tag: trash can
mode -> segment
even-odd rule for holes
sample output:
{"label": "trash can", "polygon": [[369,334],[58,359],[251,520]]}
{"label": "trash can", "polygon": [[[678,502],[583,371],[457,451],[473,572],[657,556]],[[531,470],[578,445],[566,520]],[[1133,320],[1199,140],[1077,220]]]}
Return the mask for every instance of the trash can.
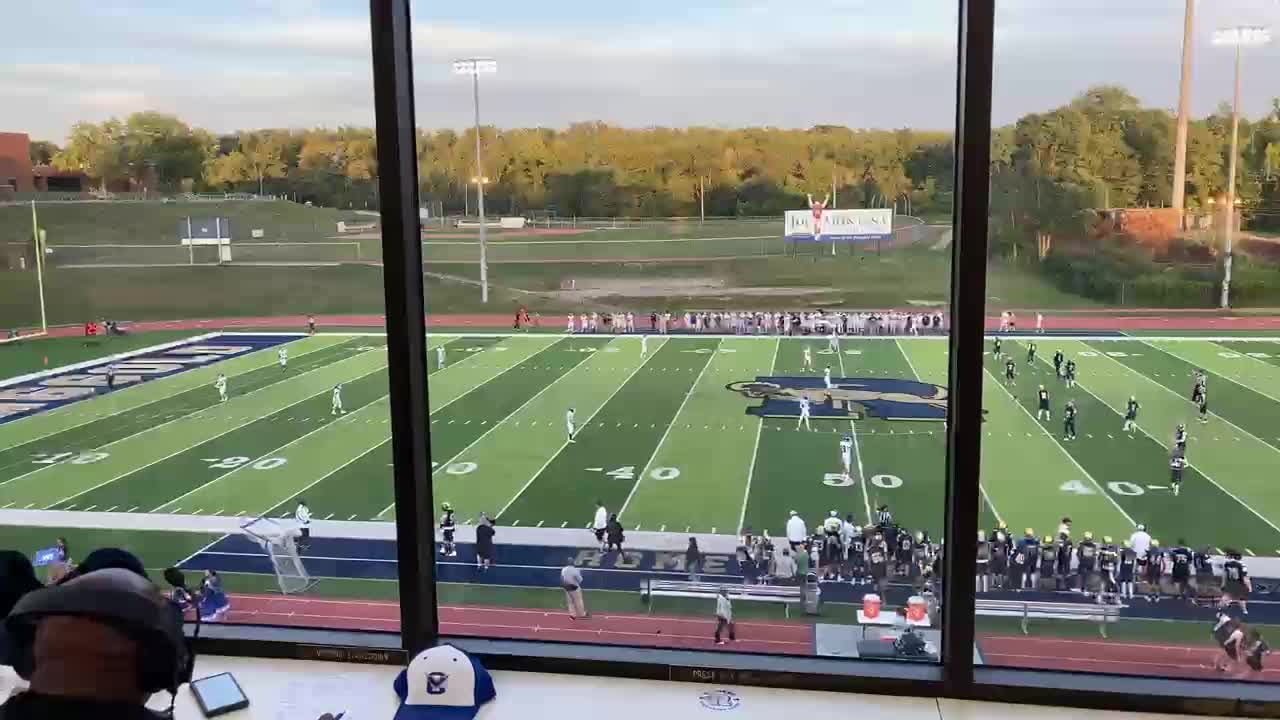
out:
{"label": "trash can", "polygon": [[810,615],[820,615],[821,611],[821,587],[816,573],[808,573],[805,578],[802,587],[802,603],[805,614]]}

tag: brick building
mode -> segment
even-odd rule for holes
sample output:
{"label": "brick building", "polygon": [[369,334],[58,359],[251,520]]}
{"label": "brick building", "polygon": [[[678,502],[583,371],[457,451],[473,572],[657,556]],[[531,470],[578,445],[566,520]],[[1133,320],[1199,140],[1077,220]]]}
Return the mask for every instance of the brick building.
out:
{"label": "brick building", "polygon": [[32,192],[35,188],[33,170],[30,158],[30,139],[26,133],[16,133],[0,132],[0,191]]}

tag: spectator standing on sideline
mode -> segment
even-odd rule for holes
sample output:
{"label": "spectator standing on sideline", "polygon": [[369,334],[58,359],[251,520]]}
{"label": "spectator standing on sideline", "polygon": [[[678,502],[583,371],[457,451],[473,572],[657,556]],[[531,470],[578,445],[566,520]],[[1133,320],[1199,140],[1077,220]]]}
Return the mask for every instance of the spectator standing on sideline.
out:
{"label": "spectator standing on sideline", "polygon": [[588,618],[589,614],[586,609],[581,588],[583,581],[583,577],[580,570],[576,567],[574,558],[570,557],[561,571],[561,585],[566,595],[568,610],[571,619]]}
{"label": "spectator standing on sideline", "polygon": [[606,552],[616,549],[620,554],[623,549],[623,543],[625,539],[623,529],[616,513],[611,515],[606,530]]}
{"label": "spectator standing on sideline", "polygon": [[476,530],[476,541],[475,548],[478,570],[487,571],[492,565],[494,550],[494,536],[496,532],[493,526],[493,522],[486,514],[481,513],[479,523]]}
{"label": "spectator standing on sideline", "polygon": [[311,545],[310,532],[311,512],[304,499],[300,498],[295,511],[295,519],[298,525],[300,532],[300,537],[297,546],[300,551],[306,551]]}
{"label": "spectator standing on sideline", "polygon": [[606,550],[605,535],[608,524],[608,513],[602,501],[597,500],[595,513],[592,526],[597,542],[602,553]]}
{"label": "spectator standing on sideline", "polygon": [[717,625],[715,633],[715,641],[717,645],[723,645],[722,632],[727,627],[730,641],[736,641],[735,626],[733,619],[731,602],[728,597],[728,588],[722,586],[719,591],[716,608]]}
{"label": "spectator standing on sideline", "polygon": [[698,582],[703,563],[703,555],[698,546],[696,537],[690,537],[688,546],[686,550],[685,559],[686,570],[689,574],[690,581],[694,582]]}
{"label": "spectator standing on sideline", "polygon": [[786,529],[787,539],[790,544],[792,551],[797,551],[798,548],[804,544],[807,539],[807,526],[803,520],[796,511],[792,510],[786,525]]}
{"label": "spectator standing on sideline", "polygon": [[789,585],[794,583],[798,570],[797,564],[789,549],[783,548],[781,554],[775,558],[773,575],[776,583]]}

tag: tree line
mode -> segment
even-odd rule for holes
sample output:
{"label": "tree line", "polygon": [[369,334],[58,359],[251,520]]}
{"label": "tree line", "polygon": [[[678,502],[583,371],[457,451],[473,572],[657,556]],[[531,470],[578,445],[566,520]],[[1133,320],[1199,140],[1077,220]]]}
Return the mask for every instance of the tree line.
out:
{"label": "tree line", "polygon": [[[547,211],[563,216],[695,216],[770,215],[804,206],[805,194],[834,195],[837,207],[893,207],[919,215],[946,215],[951,210],[954,163],[951,132],[904,130],[864,130],[826,124],[805,129],[628,128],[586,121],[563,128],[481,129],[486,204],[495,215]],[[992,253],[1007,256],[1034,255],[1043,237],[1084,238],[1091,209],[1169,205],[1171,191],[1175,119],[1167,110],[1145,107],[1123,87],[1099,86],[1048,112],[1031,114],[992,132]],[[32,159],[86,173],[97,186],[154,177],[160,191],[247,191],[279,194],[330,206],[376,207],[377,158],[374,130],[362,127],[245,130],[220,136],[158,112],[139,112],[122,119],[75,124],[63,146],[33,142]],[[1238,189],[1247,220],[1260,227],[1280,227],[1280,101],[1275,99],[1271,113],[1259,120],[1241,119]],[[474,203],[477,169],[473,130],[421,130],[416,134],[422,201],[455,213]],[[1187,207],[1203,211],[1225,190],[1230,128],[1230,108],[1190,123],[1187,158]]]}

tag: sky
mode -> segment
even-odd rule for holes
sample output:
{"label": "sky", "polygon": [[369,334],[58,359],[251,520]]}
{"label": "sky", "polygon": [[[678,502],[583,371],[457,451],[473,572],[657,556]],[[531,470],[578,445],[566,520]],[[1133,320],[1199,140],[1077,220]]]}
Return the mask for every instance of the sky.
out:
{"label": "sky", "polygon": [[[417,124],[426,128],[463,128],[472,122],[471,82],[450,72],[452,58],[493,56],[500,70],[481,79],[482,121],[499,127],[562,126],[597,119],[626,126],[807,127],[818,124],[950,130],[955,124],[956,0],[648,0],[637,2],[586,0],[495,0],[447,3],[413,0]],[[373,105],[367,0],[220,0],[212,4],[163,0],[59,0],[10,4],[5,22],[26,31],[7,37],[6,62],[0,68],[0,128],[59,142],[75,121],[98,121],[140,110],[166,111],[216,133],[250,128],[373,125]],[[1148,105],[1173,109],[1177,102],[1184,0],[997,0],[993,113],[997,125],[1061,105],[1091,85],[1122,84]],[[1240,24],[1270,24],[1276,37],[1270,46],[1245,51],[1243,111],[1257,118],[1280,96],[1280,0],[1198,0],[1194,47],[1193,115],[1207,115],[1231,95],[1233,51],[1210,44],[1214,28]]]}

